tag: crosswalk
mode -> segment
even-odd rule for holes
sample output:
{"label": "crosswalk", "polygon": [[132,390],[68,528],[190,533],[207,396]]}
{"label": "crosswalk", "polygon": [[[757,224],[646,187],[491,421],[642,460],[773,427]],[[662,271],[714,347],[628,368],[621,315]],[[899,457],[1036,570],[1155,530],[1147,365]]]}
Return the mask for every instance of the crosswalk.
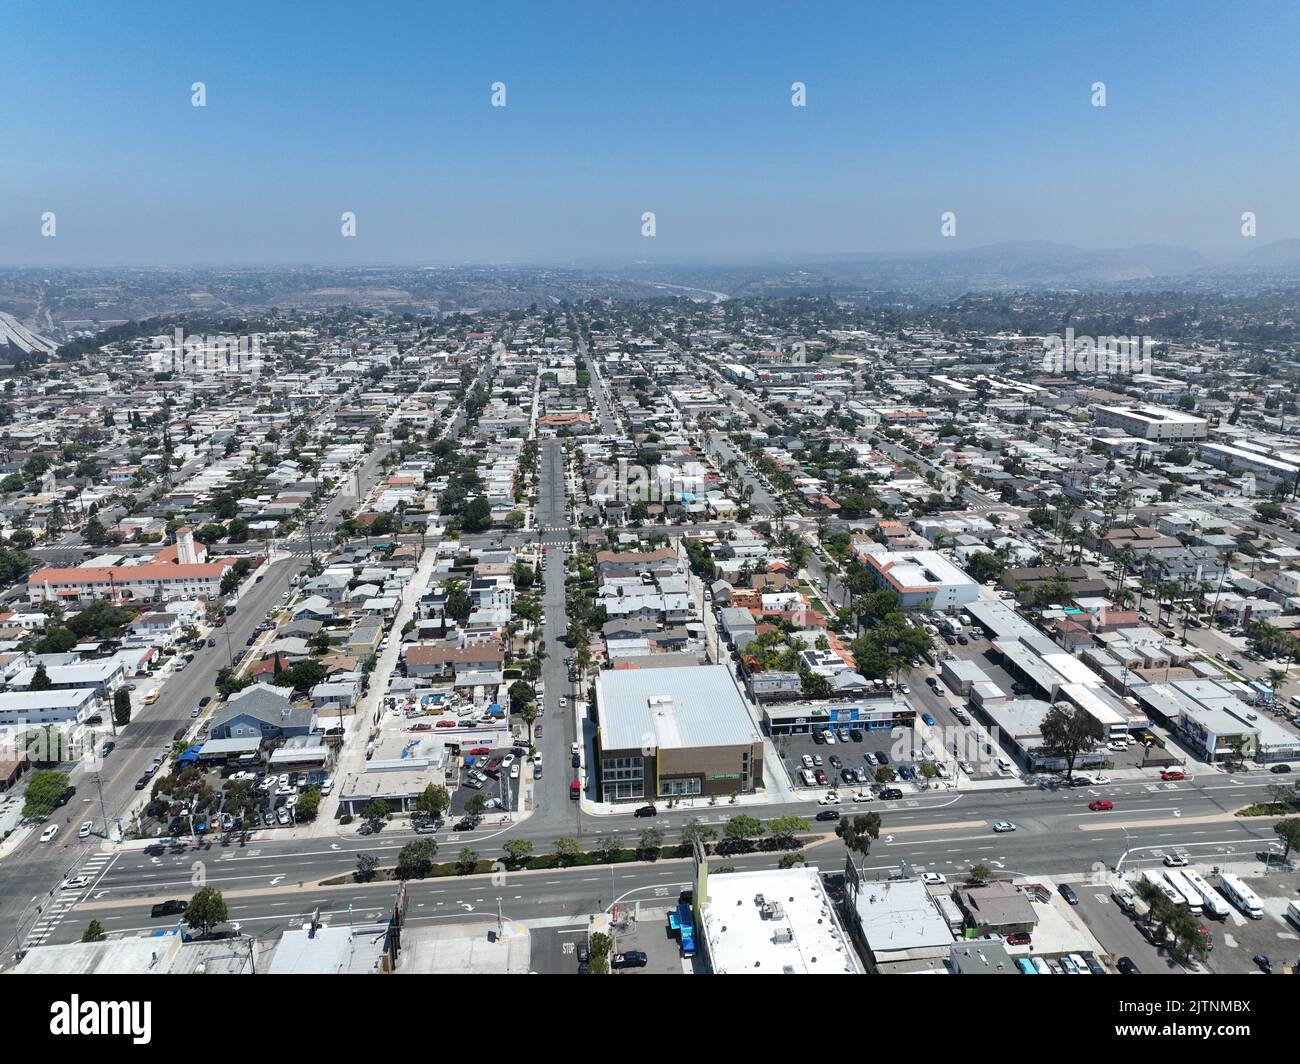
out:
{"label": "crosswalk", "polygon": [[539,531],[546,533],[550,533],[567,532],[571,531],[571,526],[567,525],[544,525],[539,527]]}
{"label": "crosswalk", "polygon": [[116,855],[111,853],[97,852],[89,857],[80,868],[70,873],[70,878],[80,875],[88,876],[90,883],[88,887],[80,890],[63,890],[56,888],[53,897],[49,898],[39,912],[37,919],[28,933],[23,946],[23,951],[44,944],[56,930],[63,919],[85,896],[107,869]]}

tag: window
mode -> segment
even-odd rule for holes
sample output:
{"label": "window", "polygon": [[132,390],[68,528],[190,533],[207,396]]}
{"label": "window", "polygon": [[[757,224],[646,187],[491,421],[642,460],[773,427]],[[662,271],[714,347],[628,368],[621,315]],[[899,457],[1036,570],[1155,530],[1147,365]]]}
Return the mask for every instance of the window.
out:
{"label": "window", "polygon": [[664,779],[659,782],[659,797],[666,797],[697,795],[701,793],[702,784],[700,777],[691,777],[676,779]]}

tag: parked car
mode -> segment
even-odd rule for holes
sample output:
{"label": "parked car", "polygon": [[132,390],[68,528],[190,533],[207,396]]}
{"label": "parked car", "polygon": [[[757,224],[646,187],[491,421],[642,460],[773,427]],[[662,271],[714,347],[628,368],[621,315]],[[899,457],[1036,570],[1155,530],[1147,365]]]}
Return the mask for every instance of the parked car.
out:
{"label": "parked car", "polygon": [[1014,932],[1006,936],[1006,940],[1007,944],[1017,946],[1026,946],[1031,945],[1031,934],[1028,932]]}
{"label": "parked car", "polygon": [[1142,974],[1140,970],[1133,960],[1126,956],[1121,956],[1117,961],[1117,968],[1121,974],[1130,975],[1138,975]]}
{"label": "parked car", "polygon": [[623,953],[613,953],[610,963],[611,970],[619,970],[630,968],[645,967],[649,961],[646,953],[639,951],[630,951]]}
{"label": "parked car", "polygon": [[643,817],[653,817],[657,816],[657,807],[651,803],[637,808],[634,812],[634,817],[640,818]]}
{"label": "parked car", "polygon": [[1077,894],[1069,884],[1059,884],[1058,890],[1062,898],[1071,905],[1075,905],[1079,904],[1079,899]]}

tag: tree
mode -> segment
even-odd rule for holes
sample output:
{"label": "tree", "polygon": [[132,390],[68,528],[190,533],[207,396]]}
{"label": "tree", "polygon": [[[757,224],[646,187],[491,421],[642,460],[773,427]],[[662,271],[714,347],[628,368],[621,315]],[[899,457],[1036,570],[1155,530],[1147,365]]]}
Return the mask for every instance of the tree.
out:
{"label": "tree", "polygon": [[53,770],[34,771],[29,778],[24,797],[23,816],[28,819],[43,819],[50,815],[68,788],[69,776],[65,773]]}
{"label": "tree", "polygon": [[842,839],[849,851],[865,857],[869,854],[872,842],[879,837],[881,822],[879,814],[869,813],[842,819],[836,825],[836,835]]}
{"label": "tree", "polygon": [[106,931],[102,924],[97,920],[92,920],[83,933],[80,940],[84,943],[105,941],[106,936]]}
{"label": "tree", "polygon": [[183,919],[187,925],[199,931],[201,937],[206,937],[215,926],[228,920],[229,914],[222,892],[214,888],[205,886],[199,889],[192,897],[185,911]]}
{"label": "tree", "polygon": [[1300,818],[1294,817],[1289,817],[1278,821],[1274,825],[1274,831],[1285,844],[1286,848],[1283,857],[1284,862],[1288,860],[1291,847],[1300,846]]}
{"label": "tree", "polygon": [[480,858],[478,853],[468,848],[464,848],[457,857],[456,864],[456,870],[459,875],[468,875],[473,874]]}
{"label": "tree", "polygon": [[1105,737],[1102,725],[1097,719],[1080,707],[1068,706],[1062,703],[1054,703],[1043,719],[1040,730],[1044,748],[1049,752],[1065,759],[1067,764],[1066,780],[1071,779],[1075,762],[1080,754],[1095,747]]}
{"label": "tree", "polygon": [[463,624],[468,618],[473,609],[473,603],[466,591],[464,585],[459,582],[454,582],[448,586],[445,608],[446,615]]}
{"label": "tree", "polygon": [[438,848],[436,840],[426,836],[406,844],[399,852],[397,860],[397,873],[400,878],[424,878],[431,870]]}
{"label": "tree", "polygon": [[595,932],[589,936],[589,952],[590,956],[589,969],[593,974],[605,974],[608,970],[609,958],[614,946],[613,938],[609,934],[602,932]]}
{"label": "tree", "polygon": [[356,862],[357,866],[354,876],[360,882],[367,882],[373,879],[377,873],[379,862],[377,855],[369,852],[358,854]]}
{"label": "tree", "polygon": [[103,524],[95,517],[91,517],[81,529],[82,538],[94,547],[104,544],[107,540],[107,534]]}
{"label": "tree", "polygon": [[656,827],[648,827],[642,831],[637,849],[637,855],[639,859],[648,860],[656,860],[661,852],[664,840],[664,832]]}
{"label": "tree", "polygon": [[703,845],[717,838],[717,830],[711,826],[705,824],[697,818],[692,818],[682,827],[681,836],[685,844],[693,846],[697,842]]}
{"label": "tree", "polygon": [[486,497],[480,496],[470,502],[463,511],[461,525],[465,532],[474,533],[486,531],[491,525],[491,507]]}
{"label": "tree", "polygon": [[414,806],[415,812],[429,819],[435,819],[441,816],[450,805],[450,796],[446,788],[440,785],[429,783],[417,798]]}
{"label": "tree", "polygon": [[756,818],[745,814],[739,814],[730,818],[724,828],[724,838],[730,841],[739,842],[752,840],[760,837],[765,833],[765,828],[762,822]]}
{"label": "tree", "polygon": [[987,865],[980,863],[971,867],[968,874],[971,881],[977,885],[981,885],[987,882],[992,874],[991,869]]}
{"label": "tree", "polygon": [[601,861],[605,863],[613,863],[621,852],[623,848],[622,838],[616,834],[602,837],[595,852]]}
{"label": "tree", "polygon": [[113,721],[119,728],[129,723],[131,715],[131,705],[130,692],[125,688],[120,688],[114,692],[113,705]]}
{"label": "tree", "polygon": [[477,817],[482,815],[487,806],[487,798],[481,793],[476,793],[465,803],[465,812],[472,817]]}
{"label": "tree", "polygon": [[361,810],[362,820],[376,829],[390,816],[391,810],[389,803],[381,799],[375,799],[368,802]]}
{"label": "tree", "polygon": [[503,846],[509,863],[515,867],[521,866],[531,858],[534,848],[533,842],[525,839],[511,839]]}
{"label": "tree", "polygon": [[806,864],[806,860],[804,856],[801,852],[790,852],[782,855],[778,863],[779,869],[788,869],[802,866]]}
{"label": "tree", "polygon": [[307,821],[314,820],[318,813],[321,796],[319,788],[310,786],[301,796],[294,810],[294,815],[298,820]]}
{"label": "tree", "polygon": [[28,689],[34,692],[39,691],[45,691],[53,688],[53,682],[49,677],[44,662],[37,665]]}
{"label": "tree", "polygon": [[522,680],[517,680],[509,687],[509,695],[512,711],[518,713],[526,703],[536,701],[536,692],[533,686]]}
{"label": "tree", "polygon": [[767,829],[776,844],[781,848],[789,848],[796,844],[796,833],[811,831],[811,825],[809,821],[797,816],[786,816],[768,820]]}
{"label": "tree", "polygon": [[563,837],[553,840],[552,844],[557,867],[567,867],[575,863],[581,851],[578,840],[572,837]]}

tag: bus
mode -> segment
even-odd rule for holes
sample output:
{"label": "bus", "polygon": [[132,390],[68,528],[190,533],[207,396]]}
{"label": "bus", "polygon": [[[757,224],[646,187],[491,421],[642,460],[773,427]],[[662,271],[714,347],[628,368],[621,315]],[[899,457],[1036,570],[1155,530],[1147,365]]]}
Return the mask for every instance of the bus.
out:
{"label": "bus", "polygon": [[1259,898],[1239,877],[1232,873],[1224,872],[1219,875],[1220,883],[1220,889],[1226,898],[1239,908],[1248,918],[1257,920],[1263,918],[1263,909]]}
{"label": "bus", "polygon": [[1200,895],[1206,912],[1211,916],[1218,919],[1225,919],[1229,912],[1229,907],[1218,892],[1214,890],[1206,880],[1193,870],[1189,868],[1181,870],[1183,877]]}
{"label": "bus", "polygon": [[1185,905],[1191,914],[1199,916],[1203,911],[1202,901],[1199,893],[1195,887],[1185,879],[1179,869],[1167,869],[1163,874],[1165,879],[1175,891],[1183,896]]}
{"label": "bus", "polygon": [[1143,878],[1157,887],[1174,905],[1181,906],[1186,904],[1186,900],[1164,877],[1159,870],[1144,870],[1142,874]]}

